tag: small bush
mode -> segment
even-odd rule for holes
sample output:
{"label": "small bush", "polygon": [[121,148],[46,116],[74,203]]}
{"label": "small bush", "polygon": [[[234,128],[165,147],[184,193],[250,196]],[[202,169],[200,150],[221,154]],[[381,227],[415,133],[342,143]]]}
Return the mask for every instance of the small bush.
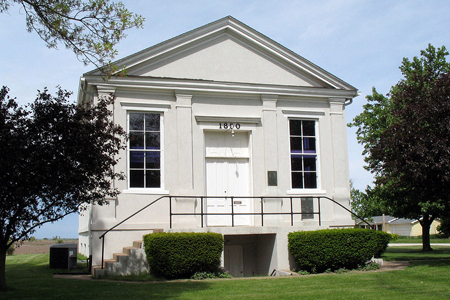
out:
{"label": "small bush", "polygon": [[148,234],[144,238],[145,249],[151,272],[155,276],[169,279],[184,278],[189,278],[198,272],[216,273],[219,271],[220,259],[223,249],[223,235],[215,233],[161,233]]}
{"label": "small bush", "polygon": [[88,259],[88,257],[80,253],[77,253],[77,260],[82,261],[87,261]]}
{"label": "small bush", "polygon": [[310,275],[311,273],[307,271],[303,270],[301,270],[297,272],[299,275]]}
{"label": "small bush", "polygon": [[208,272],[196,272],[192,277],[191,275],[191,279],[198,280],[211,279],[216,278],[216,275],[214,273]]}
{"label": "small bush", "polygon": [[371,262],[362,267],[357,270],[366,271],[376,270],[380,269],[380,265],[379,264],[374,262]]}
{"label": "small bush", "polygon": [[217,274],[216,272],[216,277],[219,278],[232,278],[232,276],[228,271],[223,268],[220,268],[218,272]]}
{"label": "small bush", "polygon": [[446,237],[450,237],[450,217],[444,217],[442,218],[441,219],[441,224],[437,226],[437,228],[438,232]]}
{"label": "small bush", "polygon": [[59,244],[64,242],[64,240],[59,236],[55,236],[51,239],[53,240],[57,243]]}
{"label": "small bush", "polygon": [[450,238],[450,237],[444,234],[433,234],[435,235],[430,235],[430,239],[446,239]]}
{"label": "small bush", "polygon": [[326,229],[328,230],[294,232],[290,233],[288,237],[289,243],[288,245],[290,253],[294,256],[298,269],[313,273],[321,273],[327,270],[333,271],[341,269],[356,269],[363,265],[373,257],[379,257],[386,249],[391,237],[391,235],[384,232],[367,229]]}
{"label": "small bush", "polygon": [[394,241],[398,240],[399,236],[399,235],[395,233],[391,235],[391,240]]}
{"label": "small bush", "polygon": [[8,256],[12,256],[14,254],[15,250],[15,246],[13,243],[7,250],[7,254]]}
{"label": "small bush", "polygon": [[216,273],[206,272],[196,272],[192,277],[191,275],[191,279],[196,280],[212,279],[223,278],[232,278],[228,271],[227,271],[223,268],[219,268],[219,269]]}

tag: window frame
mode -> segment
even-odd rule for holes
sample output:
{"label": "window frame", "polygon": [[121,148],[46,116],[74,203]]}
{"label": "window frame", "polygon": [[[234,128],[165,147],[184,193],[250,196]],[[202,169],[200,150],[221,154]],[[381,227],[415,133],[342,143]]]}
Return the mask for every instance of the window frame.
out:
{"label": "window frame", "polygon": [[[126,130],[127,134],[130,134],[130,115],[135,113],[142,114],[158,114],[160,118],[159,130],[160,134],[160,187],[130,187],[130,178],[131,164],[131,151],[134,151],[130,147],[130,138],[127,142],[126,157],[126,173],[127,177],[126,184],[127,189],[122,192],[125,193],[152,194],[169,194],[169,191],[165,190],[164,176],[165,174],[165,156],[164,145],[165,137],[164,115],[165,109],[149,109],[146,107],[126,107]],[[145,171],[145,165],[144,168]]]}
{"label": "window frame", "polygon": [[[288,146],[289,176],[289,186],[290,190],[287,191],[287,194],[321,194],[326,192],[321,190],[320,163],[320,155],[319,122],[319,118],[308,116],[293,115],[295,116],[288,116],[287,119]],[[310,154],[315,156],[315,163],[316,171],[315,169],[316,179],[316,188],[293,188],[292,173],[293,175],[292,164],[292,160],[291,139],[291,120],[304,121],[314,121],[315,154]],[[303,164],[301,174],[305,173]],[[303,183],[304,185],[304,179],[302,179]],[[302,133],[302,139],[303,137],[303,131]],[[304,155],[303,153],[298,155]]]}

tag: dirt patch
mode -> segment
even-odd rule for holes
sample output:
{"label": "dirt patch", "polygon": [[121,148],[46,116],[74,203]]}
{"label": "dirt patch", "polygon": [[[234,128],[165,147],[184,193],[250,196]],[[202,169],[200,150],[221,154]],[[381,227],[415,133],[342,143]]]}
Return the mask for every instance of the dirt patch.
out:
{"label": "dirt patch", "polygon": [[402,270],[409,266],[410,262],[411,261],[384,261],[383,264],[380,269],[382,271],[383,271]]}
{"label": "dirt patch", "polygon": [[[18,255],[21,254],[48,254],[50,251],[50,246],[58,243],[54,240],[36,240],[34,241],[25,241],[16,245],[16,248],[14,254]],[[73,243],[79,242],[76,240],[64,240],[64,243]]]}

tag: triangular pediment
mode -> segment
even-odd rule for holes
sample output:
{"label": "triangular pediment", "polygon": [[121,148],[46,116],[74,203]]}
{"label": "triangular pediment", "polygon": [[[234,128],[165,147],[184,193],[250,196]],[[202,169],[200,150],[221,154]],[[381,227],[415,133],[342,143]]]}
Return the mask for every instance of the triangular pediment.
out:
{"label": "triangular pediment", "polygon": [[127,74],[138,76],[146,76],[187,79],[206,80],[228,82],[233,82],[267,84],[304,86],[322,86],[321,82],[308,77],[266,53],[264,53],[250,44],[225,32],[218,36],[196,44],[182,51],[176,51],[167,57],[151,61],[145,64],[130,68]]}
{"label": "triangular pediment", "polygon": [[[226,17],[139,52],[114,63],[119,67],[126,66],[128,76],[137,77],[168,78],[211,81],[218,82],[231,82],[270,85],[278,85],[337,89],[342,90],[356,90],[355,88],[251,28],[231,17]],[[93,71],[85,75],[97,75],[98,71]]]}

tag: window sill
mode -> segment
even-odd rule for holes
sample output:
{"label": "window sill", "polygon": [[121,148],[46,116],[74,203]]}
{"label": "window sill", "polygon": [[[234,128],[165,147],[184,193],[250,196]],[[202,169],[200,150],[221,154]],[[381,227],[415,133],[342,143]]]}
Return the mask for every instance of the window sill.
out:
{"label": "window sill", "polygon": [[169,191],[167,190],[162,189],[158,188],[130,188],[126,190],[123,190],[122,193],[125,194],[137,194],[156,195],[169,195]]}
{"label": "window sill", "polygon": [[286,194],[289,195],[306,195],[317,196],[315,195],[325,196],[326,194],[326,190],[308,189],[290,189],[292,190],[287,190]]}

